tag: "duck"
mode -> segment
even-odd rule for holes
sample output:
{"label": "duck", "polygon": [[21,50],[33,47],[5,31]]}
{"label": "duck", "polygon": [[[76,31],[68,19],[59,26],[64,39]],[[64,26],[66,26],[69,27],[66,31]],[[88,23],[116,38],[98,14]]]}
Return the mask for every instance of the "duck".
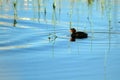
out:
{"label": "duck", "polygon": [[88,37],[88,34],[85,32],[80,31],[76,31],[76,29],[75,28],[71,28],[70,30],[71,34],[71,38],[72,40],[79,39],[83,39]]}

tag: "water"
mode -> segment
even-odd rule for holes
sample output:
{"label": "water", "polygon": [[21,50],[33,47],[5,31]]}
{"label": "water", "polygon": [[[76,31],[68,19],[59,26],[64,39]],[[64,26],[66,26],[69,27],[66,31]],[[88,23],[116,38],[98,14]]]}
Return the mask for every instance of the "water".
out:
{"label": "water", "polygon": [[[115,0],[88,0],[91,2],[87,2],[87,0],[69,0],[71,1],[65,0],[66,1],[58,0],[23,0],[0,0],[0,80],[119,80],[120,78],[119,74],[120,74],[119,66],[120,54],[119,56],[120,48],[120,32],[119,23],[120,19],[119,14],[119,1]],[[70,42],[70,33],[69,31],[70,27],[74,27],[78,30],[84,31],[88,33],[89,37],[86,39],[78,39],[74,42]],[[53,4],[55,4],[55,8],[53,8]]]}

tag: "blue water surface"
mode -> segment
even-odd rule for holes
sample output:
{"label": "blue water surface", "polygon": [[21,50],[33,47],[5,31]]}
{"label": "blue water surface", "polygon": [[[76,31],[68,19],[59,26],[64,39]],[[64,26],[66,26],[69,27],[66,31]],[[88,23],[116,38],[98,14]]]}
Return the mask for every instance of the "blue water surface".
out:
{"label": "blue water surface", "polygon": [[[120,44],[120,19],[119,15],[120,13],[119,4],[119,0],[90,0],[92,4],[88,4],[87,0],[63,0],[65,1],[59,0],[0,0],[0,80],[119,80],[120,78],[119,74],[120,74]],[[78,30],[87,32],[89,36],[85,39],[78,39],[74,42],[70,42],[70,34],[69,30],[72,26]],[[55,4],[55,9],[53,8],[53,4]],[[46,14],[45,12],[46,9]]]}

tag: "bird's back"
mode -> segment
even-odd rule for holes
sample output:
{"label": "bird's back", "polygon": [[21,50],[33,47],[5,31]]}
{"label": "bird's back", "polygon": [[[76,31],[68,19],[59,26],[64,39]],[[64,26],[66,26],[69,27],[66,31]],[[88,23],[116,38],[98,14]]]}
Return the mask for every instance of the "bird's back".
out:
{"label": "bird's back", "polygon": [[77,32],[74,34],[75,38],[87,38],[88,36],[88,34],[84,32],[79,32],[81,31]]}

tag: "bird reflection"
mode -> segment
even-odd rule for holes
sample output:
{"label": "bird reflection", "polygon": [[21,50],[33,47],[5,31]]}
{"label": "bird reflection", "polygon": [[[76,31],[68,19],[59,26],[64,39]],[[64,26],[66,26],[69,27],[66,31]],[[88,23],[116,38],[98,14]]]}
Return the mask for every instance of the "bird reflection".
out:
{"label": "bird reflection", "polygon": [[72,42],[75,42],[77,40],[74,38],[70,38],[71,43]]}

